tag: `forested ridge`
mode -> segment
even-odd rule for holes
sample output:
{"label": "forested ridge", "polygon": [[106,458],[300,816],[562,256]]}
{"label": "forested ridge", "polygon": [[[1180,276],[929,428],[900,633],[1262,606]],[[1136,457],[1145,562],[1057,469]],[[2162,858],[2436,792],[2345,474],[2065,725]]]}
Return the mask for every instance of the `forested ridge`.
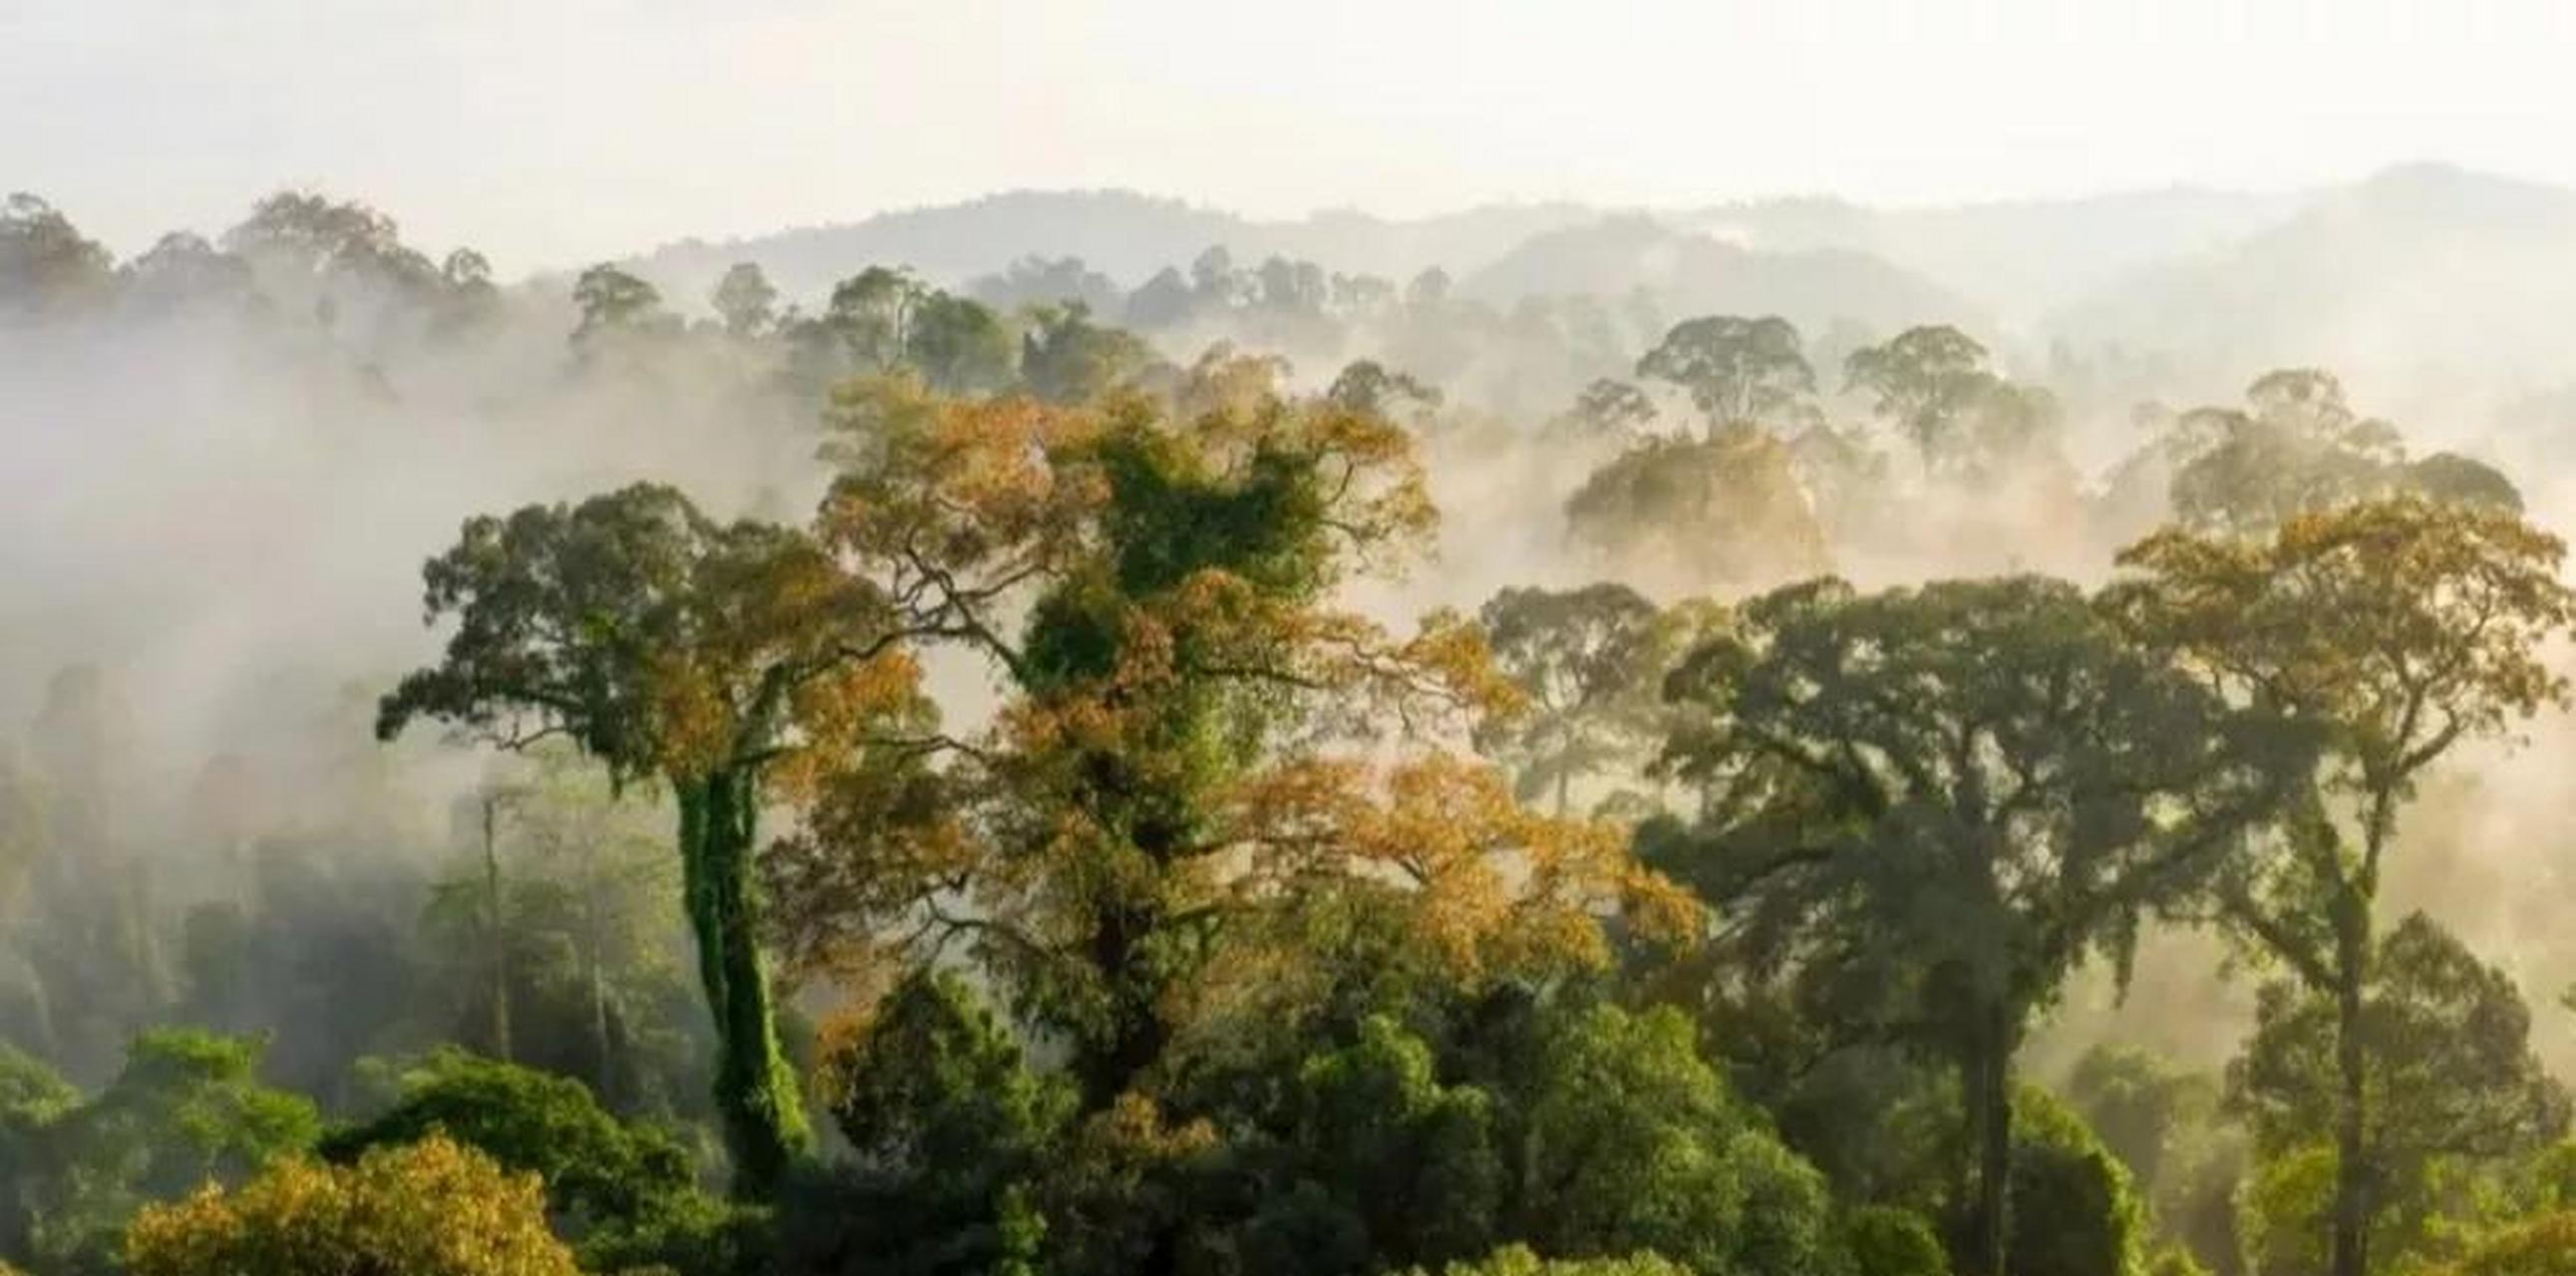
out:
{"label": "forested ridge", "polygon": [[2557,775],[2575,600],[2538,482],[2374,413],[2331,368],[2283,366],[2208,404],[2149,357],[2088,366],[1954,323],[1677,312],[1621,279],[1499,306],[1429,268],[1403,281],[1215,247],[1127,286],[1062,257],[948,289],[889,261],[794,297],[742,260],[698,297],[666,295],[639,261],[507,284],[470,248],[433,254],[368,205],[285,191],[212,240],[183,231],[122,262],[33,195],[0,209],[0,442],[65,491],[12,490],[0,747],[0,1269],[44,1273],[1050,1273],[1828,1276],[2518,1276],[2576,1270]]}

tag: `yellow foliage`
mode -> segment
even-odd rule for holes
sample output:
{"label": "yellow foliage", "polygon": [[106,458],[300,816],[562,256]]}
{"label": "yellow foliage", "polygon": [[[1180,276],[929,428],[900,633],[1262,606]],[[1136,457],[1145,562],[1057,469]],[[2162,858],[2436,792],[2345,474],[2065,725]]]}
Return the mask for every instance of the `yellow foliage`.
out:
{"label": "yellow foliage", "polygon": [[571,1252],[547,1229],[543,1187],[535,1174],[511,1175],[480,1152],[436,1136],[420,1144],[372,1150],[356,1166],[334,1167],[299,1160],[282,1163],[235,1191],[209,1186],[183,1201],[145,1207],[127,1231],[127,1266],[134,1276],[330,1276],[362,1270],[380,1276],[573,1276],[578,1270]]}

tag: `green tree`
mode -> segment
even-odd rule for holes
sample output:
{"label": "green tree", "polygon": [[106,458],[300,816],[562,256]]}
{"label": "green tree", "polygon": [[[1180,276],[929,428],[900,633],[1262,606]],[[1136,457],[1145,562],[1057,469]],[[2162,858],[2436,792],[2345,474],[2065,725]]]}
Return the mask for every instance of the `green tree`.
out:
{"label": "green tree", "polygon": [[1640,772],[1662,741],[1661,679],[1667,667],[1695,635],[1687,609],[1666,613],[1625,585],[1604,582],[1563,592],[1534,587],[1507,587],[1484,605],[1478,617],[1498,667],[1523,693],[1514,709],[1477,724],[1477,747],[1512,767],[1522,801],[1551,800],[1556,815],[1566,815],[1573,786],[1605,772]]}
{"label": "green tree", "polygon": [[909,269],[871,266],[857,275],[837,283],[831,292],[823,320],[865,370],[883,372],[902,359],[910,347],[914,316],[930,291]]}
{"label": "green tree", "polygon": [[650,1126],[627,1126],[608,1113],[580,1082],[452,1050],[442,1050],[401,1072],[393,1105],[364,1121],[330,1131],[317,1148],[326,1161],[353,1164],[374,1150],[419,1143],[439,1133],[482,1152],[508,1170],[534,1173],[543,1184],[550,1211],[584,1232],[602,1226],[634,1226],[695,1186],[686,1150],[669,1133]]}
{"label": "green tree", "polygon": [[597,340],[604,334],[646,331],[664,321],[660,292],[653,285],[610,263],[601,263],[585,269],[576,279],[572,296],[581,318],[572,336],[576,344]]}
{"label": "green tree", "polygon": [[2156,445],[2170,474],[2169,493],[2174,517],[2196,532],[2261,537],[2270,535],[2293,515],[2411,492],[2436,502],[2520,513],[2523,501],[2511,481],[2488,465],[2454,453],[2437,453],[2409,462],[2400,431],[2385,420],[2361,417],[2349,405],[2339,380],[2321,369],[2284,369],[2265,374],[2248,386],[2244,407],[2202,407],[2175,416]]}
{"label": "green tree", "polygon": [[1798,422],[1811,411],[1815,380],[1796,327],[1780,317],[1707,316],[1681,322],[1637,362],[1636,375],[1664,381],[1684,389],[1707,418],[1712,437],[1723,427],[1748,424],[1777,428]]}
{"label": "green tree", "polygon": [[2302,767],[2300,792],[2252,854],[2234,857],[2207,891],[2215,916],[2334,1005],[2336,1196],[2333,1229],[2333,1276],[2364,1276],[2370,1220],[2370,1046],[2366,1007],[2377,959],[2374,916],[2384,860],[2395,845],[2399,816],[2422,777],[2462,741],[2492,735],[2566,699],[2566,682],[2541,659],[2541,645],[2568,627],[2576,599],[2556,578],[2564,545],[2507,512],[2400,498],[2290,516],[2268,540],[2253,541],[2170,530],[2131,547],[2119,557],[2130,576],[2107,592],[2106,605],[2140,642],[2172,654],[2216,695],[2313,726],[2321,747]]}
{"label": "green tree", "polygon": [[1779,440],[1759,429],[1741,425],[1715,430],[1707,441],[1648,438],[1595,470],[1565,502],[1568,532],[1577,543],[1625,564],[1676,568],[1696,585],[1738,588],[1803,577],[1828,570],[1830,557],[1822,529],[1799,482],[1791,453]]}
{"label": "green tree", "polygon": [[[2362,1154],[2372,1211],[2385,1217],[2377,1236],[2383,1246],[2414,1247],[2444,1204],[2437,1192],[2451,1162],[2494,1167],[2538,1150],[2566,1134],[2570,1099],[2529,1048],[2529,1011],[2509,977],[2479,959],[2419,912],[2403,920],[2379,941],[2361,1011],[2366,1123]],[[2337,1124],[2336,1001],[2292,979],[2269,982],[2259,992],[2255,1030],[2229,1071],[2230,1099],[2246,1112],[2266,1157],[2289,1156]]]}
{"label": "green tree", "polygon": [[2066,1103],[2127,1166],[2141,1194],[2147,1198],[2160,1239],[2182,1246],[2203,1270],[2234,1276],[2242,1270],[2236,1191],[2248,1162],[2245,1132],[2223,1109],[2223,1078],[2186,1069],[2152,1051],[2106,1043],[2091,1049],[2078,1061],[2066,1087]]}
{"label": "green tree", "polygon": [[710,301],[728,333],[738,337],[755,337],[766,333],[774,324],[779,293],[756,262],[738,262],[728,268],[712,292]]}
{"label": "green tree", "polygon": [[111,254],[98,243],[85,237],[67,217],[39,197],[21,191],[0,202],[0,304],[35,311],[91,303],[102,299],[113,282]]}
{"label": "green tree", "polygon": [[319,1133],[319,1118],[310,1100],[263,1086],[254,1077],[263,1048],[255,1041],[181,1029],[156,1029],[134,1038],[124,1067],[106,1089],[73,1109],[61,1111],[36,1132],[21,1197],[32,1216],[31,1257],[41,1270],[108,1271],[127,1220],[147,1201],[179,1194],[208,1181],[237,1181],[275,1160],[307,1149]]}
{"label": "green tree", "polygon": [[2031,1017],[2054,1001],[2069,970],[2092,953],[2125,963],[2142,919],[2173,904],[2277,798],[2282,772],[2261,764],[2275,734],[2128,643],[2071,585],[2029,577],[1926,585],[1863,595],[1831,579],[1785,588],[1746,604],[1742,626],[1700,645],[1669,678],[1668,693],[1688,710],[1668,749],[1678,777],[1702,789],[1705,817],[1696,831],[1659,836],[1648,854],[1728,911],[1754,970],[1808,969],[1831,1020],[1845,1017],[1948,1057],[1958,1070],[1976,1183],[1969,1265],[1988,1274],[2006,1271],[2013,1059]]}
{"label": "green tree", "polygon": [[1607,439],[1628,442],[1641,435],[1657,416],[1652,400],[1632,383],[1609,378],[1594,379],[1578,394],[1574,404],[1549,422],[1549,433],[1577,439]]}
{"label": "green tree", "polygon": [[1073,1094],[1061,1079],[1032,1070],[1010,1032],[952,972],[910,973],[872,1012],[855,1040],[834,1051],[826,1061],[833,1117],[858,1159],[835,1173],[838,1180],[791,1197],[783,1225],[783,1261],[796,1271],[925,1273],[1034,1270],[1039,1258],[1030,1229],[1035,1199],[1073,1118]]}
{"label": "green tree", "polygon": [[676,794],[684,903],[698,943],[699,975],[719,1033],[716,1095],[744,1190],[763,1191],[806,1143],[798,1085],[779,1048],[770,980],[760,949],[762,906],[752,875],[761,807],[773,789],[804,789],[881,723],[914,723],[924,712],[891,603],[873,584],[845,573],[822,547],[801,533],[755,523],[715,524],[673,489],[641,484],[571,506],[536,506],[467,522],[458,544],[425,567],[427,615],[458,621],[441,664],[409,674],[380,704],[377,734],[390,740],[416,717],[443,719],[510,748],[565,735],[622,781],[658,777]]}
{"label": "green tree", "polygon": [[1831,1270],[1833,1240],[1823,1179],[1815,1170],[1779,1144],[1756,1113],[1731,1094],[1715,1069],[1699,1056],[1691,1024],[1670,1008],[1636,1012],[1598,1006],[1543,1014],[1526,1058],[1498,1084],[1510,1099],[1502,1125],[1509,1172],[1506,1191],[1508,1231],[1541,1251],[1573,1257],[1605,1257],[1648,1251],[1664,1254],[1695,1273],[1787,1276]]}
{"label": "green tree", "polygon": [[1325,392],[1325,399],[1336,406],[1365,415],[1393,417],[1399,405],[1410,405],[1418,414],[1436,410],[1444,399],[1440,391],[1401,370],[1391,370],[1374,360],[1362,359],[1346,365]]}
{"label": "green tree", "polygon": [[1094,323],[1087,307],[1078,302],[1031,308],[1021,344],[1020,376],[1030,392],[1046,402],[1061,405],[1087,403],[1133,379],[1155,360],[1145,341],[1123,330]]}
{"label": "green tree", "polygon": [[[1438,1270],[1440,1276],[1688,1276],[1690,1269],[1647,1251],[1616,1258],[1544,1259],[1524,1245],[1505,1246],[1476,1262],[1453,1262]],[[1415,1268],[1407,1276],[1430,1276],[1430,1269]]]}
{"label": "green tree", "polygon": [[1016,349],[1010,333],[1000,316],[979,301],[934,290],[919,301],[908,324],[906,356],[934,389],[951,395],[994,392],[1008,385],[1015,374]]}
{"label": "green tree", "polygon": [[1246,1246],[1261,1271],[1378,1270],[1397,1263],[1429,1263],[1483,1252],[1493,1242],[1504,1186],[1504,1165],[1496,1143],[1496,1110],[1491,1093],[1470,1085],[1442,1085],[1429,1044],[1382,1015],[1364,1020],[1355,1042],[1307,1058],[1290,1083],[1288,1143],[1295,1187],[1267,1190],[1265,1208],[1250,1221]]}

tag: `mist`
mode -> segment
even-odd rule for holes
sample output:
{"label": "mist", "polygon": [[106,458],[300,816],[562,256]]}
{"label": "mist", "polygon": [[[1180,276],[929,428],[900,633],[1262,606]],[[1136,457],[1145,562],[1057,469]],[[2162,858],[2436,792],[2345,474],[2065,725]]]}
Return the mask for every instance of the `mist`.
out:
{"label": "mist", "polygon": [[[685,1125],[703,1178],[724,1164],[706,1088],[716,1032],[690,982],[687,920],[674,905],[649,914],[615,1031],[643,1064],[612,1069],[610,1037],[548,1042],[561,987],[492,992],[441,913],[485,871],[539,874],[541,843],[640,844],[653,862],[677,797],[651,778],[618,790],[572,751],[513,758],[451,731],[374,740],[376,703],[409,669],[436,664],[454,618],[424,611],[421,569],[474,517],[667,483],[715,520],[808,527],[862,418],[834,389],[905,375],[957,400],[1193,403],[1234,360],[1262,360],[1262,394],[1393,422],[1418,460],[1440,518],[1426,557],[1399,574],[1341,579],[1331,599],[1400,634],[1437,613],[1471,617],[1508,589],[1625,585],[1655,608],[1748,600],[1826,574],[1867,592],[2032,573],[2098,589],[2124,546],[2190,517],[2182,439],[2202,407],[2266,423],[2257,379],[2282,368],[2330,373],[2334,429],[2364,430],[2373,474],[2411,475],[2436,460],[2503,481],[2513,510],[2545,532],[2576,527],[2576,473],[2557,441],[2576,416],[2576,350],[2563,342],[2576,190],[2414,165],[2294,190],[2148,192],[1923,208],[1798,197],[1640,207],[1562,200],[1414,216],[1253,217],[1125,192],[1021,192],[725,241],[642,244],[497,280],[478,254],[413,243],[359,191],[295,192],[120,260],[40,200],[12,203],[0,245],[0,851],[0,1039],[90,1090],[110,1084],[135,1032],[178,1021],[267,1036],[266,1078],[353,1120],[385,1105],[388,1070],[448,1045],[492,1053],[493,1000],[519,1006],[522,1059],[582,1079],[621,1111]],[[2576,1081],[2565,837],[2572,723],[2552,710],[2461,747],[2409,794],[2377,916],[2423,910],[2519,988],[2533,1049],[2559,1082]],[[2272,963],[2180,913],[2151,919],[2132,968],[2086,962],[2029,1028],[2021,1069],[2062,1089],[2096,1046],[2143,1046],[2214,1078],[2244,1049]],[[1976,399],[1952,453],[1910,442],[1896,393],[1869,380],[1870,355],[1936,327],[1973,345]],[[1682,335],[1707,319],[1781,322],[1791,334],[1776,402],[1687,367]],[[883,988],[784,961],[790,1054],[816,1068]],[[1678,778],[1614,763],[1556,793],[1628,833],[1705,814]],[[986,731],[1014,693],[1003,661],[953,650],[922,655],[943,731]],[[770,832],[783,848],[830,830],[806,794],[774,798]],[[1028,1029],[1033,1058],[1080,1057],[1055,1026]],[[750,267],[775,291],[733,310],[724,289]],[[1133,352],[1051,370],[1078,339]],[[1027,591],[994,604],[1013,629],[1038,623]],[[962,345],[918,340],[936,304]],[[2576,675],[2563,634],[2545,648],[2550,670]]]}

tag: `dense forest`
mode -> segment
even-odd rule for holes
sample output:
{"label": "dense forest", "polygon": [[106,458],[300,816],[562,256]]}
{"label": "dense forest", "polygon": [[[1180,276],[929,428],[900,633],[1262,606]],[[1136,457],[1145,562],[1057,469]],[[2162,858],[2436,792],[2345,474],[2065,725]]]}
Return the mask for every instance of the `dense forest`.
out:
{"label": "dense forest", "polygon": [[[213,238],[180,231],[122,262],[36,196],[0,208],[0,542],[0,1273],[469,1273],[1644,1276],[2532,1276],[2576,1270],[2562,777],[2575,606],[2542,475],[2461,449],[2458,422],[2392,422],[2324,366],[2230,369],[2205,351],[2033,348],[1942,287],[1840,249],[1767,257],[1652,221],[1539,209],[1458,222],[1490,258],[1462,288],[1414,236],[1351,267],[1208,244],[1118,279],[1070,255],[769,270],[706,244],[505,284],[476,251],[428,252],[368,205],[290,190]],[[1644,251],[1757,300],[1709,310],[1621,270]]]}

